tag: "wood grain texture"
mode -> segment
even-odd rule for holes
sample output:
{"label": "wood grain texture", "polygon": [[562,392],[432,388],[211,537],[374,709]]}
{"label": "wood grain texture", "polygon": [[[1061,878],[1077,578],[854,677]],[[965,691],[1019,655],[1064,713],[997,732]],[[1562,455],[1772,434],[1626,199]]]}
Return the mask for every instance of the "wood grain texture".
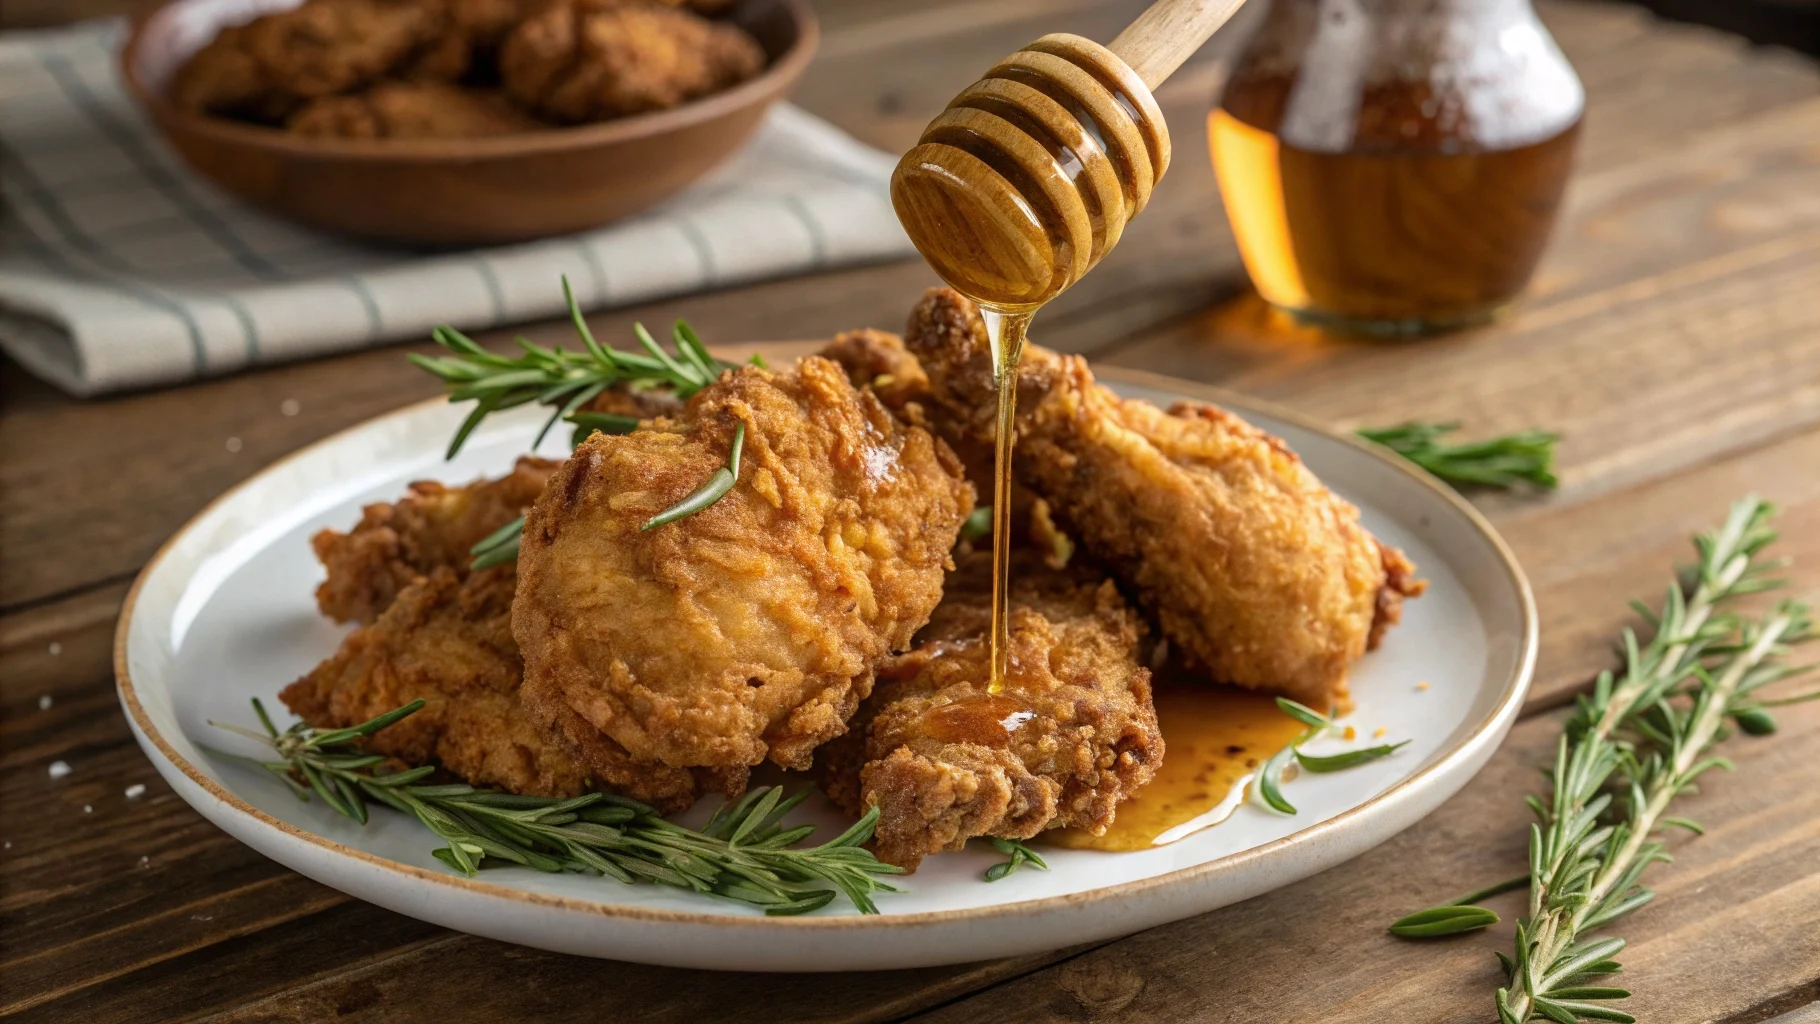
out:
{"label": "wood grain texture", "polygon": [[[1389,917],[1521,867],[1520,796],[1537,788],[1561,704],[1606,664],[1629,598],[1656,599],[1691,530],[1713,523],[1731,498],[1754,489],[1785,505],[1785,543],[1808,593],[1820,590],[1820,369],[1813,281],[1820,278],[1820,74],[1806,61],[1604,3],[1545,3],[1543,13],[1588,86],[1590,115],[1567,213],[1531,298],[1506,324],[1408,347],[1329,339],[1276,321],[1247,294],[1204,157],[1200,123],[1239,32],[1223,32],[1158,90],[1180,151],[1171,173],[1117,250],[1037,321],[1037,339],[1058,348],[1245,390],[1339,422],[1458,417],[1476,434],[1540,424],[1565,431],[1563,492],[1545,499],[1480,497],[1535,581],[1545,644],[1527,717],[1485,773],[1439,812],[1359,861],[1241,906],[1087,950],[952,968],[821,977],[718,975],[580,960],[459,935],[350,900],[266,860],[209,825],[165,788],[133,742],[112,695],[111,627],[127,582],[164,538],[218,493],[295,448],[438,390],[392,346],[165,391],[79,404],[0,364],[0,841],[0,1015],[27,1021],[805,1020],[1484,1021],[1504,933],[1417,948],[1382,935]],[[1634,1010],[1650,1021],[1803,1024],[1801,1006],[1820,998],[1820,808],[1810,783],[1820,754],[1820,718],[1813,707],[1785,714],[1780,734],[1730,745],[1741,768],[1686,805],[1713,833],[1674,841],[1680,862],[1652,870],[1665,898],[1624,925]],[[825,46],[796,93],[803,105],[872,143],[901,152],[940,106],[995,59],[1052,30],[1108,40],[1143,7],[1133,0],[824,1]],[[712,340],[821,337],[861,324],[896,329],[931,273],[904,261],[645,305],[592,318],[601,334],[685,316]],[[541,342],[568,340],[567,326],[548,322],[524,331]]]}

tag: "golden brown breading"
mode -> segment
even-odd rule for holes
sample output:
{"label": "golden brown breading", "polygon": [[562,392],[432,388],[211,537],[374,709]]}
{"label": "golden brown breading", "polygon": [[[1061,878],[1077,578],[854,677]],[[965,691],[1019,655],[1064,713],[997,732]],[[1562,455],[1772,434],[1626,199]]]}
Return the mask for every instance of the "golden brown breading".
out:
{"label": "golden brown breading", "polygon": [[286,130],[302,135],[368,139],[387,138],[466,138],[505,135],[534,130],[544,126],[511,105],[500,93],[436,83],[385,82],[355,94],[319,98],[311,101],[288,119]]}
{"label": "golden brown breading", "polygon": [[320,611],[337,622],[373,622],[406,586],[442,567],[465,576],[472,546],[521,514],[537,497],[559,462],[525,455],[518,460],[511,475],[456,488],[431,480],[412,483],[406,496],[393,503],[378,503],[364,507],[361,521],[347,533],[325,528],[310,539],[313,548],[328,576],[315,592]]}
{"label": "golden brown breading", "polygon": [[589,772],[561,746],[545,739],[526,717],[515,695],[523,670],[510,631],[510,607],[516,579],[508,566],[474,574],[465,581],[446,567],[403,588],[376,621],[351,633],[332,657],[282,691],[280,697],[293,712],[319,729],[351,726],[422,697],[425,708],[373,736],[369,748],[413,765],[437,763],[476,785],[501,787],[520,794],[571,796],[585,791]]}
{"label": "golden brown breading", "polygon": [[[927,432],[899,424],[872,394],[854,389],[835,363],[812,357],[781,373],[750,366],[730,371],[690,400],[682,416],[627,435],[594,434],[561,468],[527,516],[513,626],[526,659],[525,702],[530,708],[565,706],[640,759],[733,769],[770,759],[785,767],[807,767],[814,747],[843,730],[881,658],[907,644],[938,602],[949,552],[974,497],[951,453]],[[640,526],[697,489],[726,464],[736,424],[746,428],[741,470],[733,490],[702,511],[648,531]]]}
{"label": "golden brown breading", "polygon": [[442,38],[436,47],[420,56],[407,71],[409,78],[450,81],[470,76],[478,66],[484,71],[493,68],[498,50],[511,30],[537,7],[537,0],[416,0],[439,10],[443,19]]}
{"label": "golden brown breading", "polygon": [[444,20],[435,8],[413,0],[311,0],[298,7],[265,15],[246,24],[226,28],[187,61],[174,78],[170,96],[183,109],[280,122],[306,100],[361,88],[409,64],[439,40]]}
{"label": "golden brown breading", "polygon": [[[1347,669],[1399,614],[1402,599],[1422,590],[1403,554],[1380,544],[1358,522],[1358,510],[1326,489],[1282,441],[1209,404],[1179,403],[1166,412],[1144,401],[1124,400],[1095,382],[1085,360],[1027,345],[1020,370],[1015,468],[1020,480],[1049,502],[1063,528],[1124,581],[1159,622],[1165,634],[1221,681],[1282,693],[1319,708],[1345,704]],[[995,398],[989,345],[975,306],[949,289],[931,289],[914,312],[905,340],[929,375],[942,427],[976,437],[991,437]]]}
{"label": "golden brown breading", "polygon": [[[983,501],[989,501],[993,484],[994,452],[990,438],[982,440],[965,431],[944,431],[929,419],[934,404],[930,381],[916,356],[908,350],[901,336],[869,328],[842,332],[817,353],[840,364],[856,387],[870,388],[899,419],[943,436],[966,467],[966,475]],[[1021,487],[1017,491],[1020,512],[1025,505]]]}
{"label": "golden brown breading", "polygon": [[763,51],[749,35],[733,24],[709,21],[685,10],[645,4],[627,4],[620,0],[557,0],[519,24],[507,37],[500,54],[500,74],[507,93],[522,105],[553,122],[580,123],[675,107],[687,101],[729,87],[757,75],[766,63]]}
{"label": "golden brown breading", "polygon": [[371,749],[413,765],[437,763],[476,786],[498,787],[518,794],[564,796],[586,792],[592,777],[623,793],[672,813],[689,807],[702,788],[725,789],[720,779],[688,770],[633,763],[625,754],[596,743],[581,757],[566,741],[534,723],[517,698],[523,667],[510,627],[510,609],[517,580],[509,565],[461,577],[443,567],[403,588],[376,621],[351,633],[334,655],[279,695],[292,711],[317,728],[349,727],[422,697],[426,707],[376,735],[367,743]]}
{"label": "golden brown breading", "polygon": [[884,331],[868,328],[842,332],[820,350],[819,354],[840,364],[856,387],[869,387],[893,412],[901,412],[910,402],[927,403],[929,396],[929,380],[915,356],[908,351],[901,337]]}
{"label": "golden brown breading", "polygon": [[984,551],[967,558],[915,649],[888,662],[849,734],[826,746],[821,759],[824,789],[837,804],[856,816],[871,804],[880,810],[874,841],[879,859],[914,871],[923,856],[963,846],[970,836],[1030,837],[1050,827],[1075,826],[1100,834],[1113,822],[1117,805],[1153,776],[1165,752],[1152,701],[1149,671],[1137,662],[1142,625],[1110,582],[1050,569],[1032,552],[1017,553],[1012,577],[1011,664],[1004,690],[990,694],[990,555]]}

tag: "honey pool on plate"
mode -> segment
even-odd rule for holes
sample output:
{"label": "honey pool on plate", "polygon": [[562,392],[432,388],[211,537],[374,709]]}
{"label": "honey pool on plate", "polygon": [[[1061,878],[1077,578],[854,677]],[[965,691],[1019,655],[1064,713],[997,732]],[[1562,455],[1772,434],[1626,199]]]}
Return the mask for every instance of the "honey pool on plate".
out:
{"label": "honey pool on plate", "polygon": [[1062,847],[1114,851],[1139,850],[1174,841],[1227,819],[1243,800],[1251,779],[1270,756],[1294,740],[1305,727],[1279,710],[1270,695],[1188,682],[1159,684],[1155,692],[1155,705],[1166,748],[1162,767],[1152,781],[1119,806],[1113,825],[1100,837],[1078,828],[1060,829],[1044,833],[1043,840]]}

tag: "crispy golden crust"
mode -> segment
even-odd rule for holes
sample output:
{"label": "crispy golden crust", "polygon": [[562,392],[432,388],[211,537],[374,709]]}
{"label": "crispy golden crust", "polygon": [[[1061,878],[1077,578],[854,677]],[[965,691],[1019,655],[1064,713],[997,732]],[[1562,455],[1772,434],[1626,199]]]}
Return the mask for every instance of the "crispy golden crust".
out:
{"label": "crispy golden crust", "polygon": [[244,25],[226,28],[185,63],[173,81],[171,96],[180,108],[279,123],[306,100],[359,89],[404,68],[436,46],[444,31],[444,17],[435,6],[412,0],[313,0],[298,7],[265,15]]}
{"label": "crispy golden crust", "polygon": [[[691,398],[683,416],[628,435],[593,434],[559,471],[527,517],[513,627],[526,656],[526,704],[565,706],[640,759],[734,770],[768,758],[787,767],[807,767],[813,747],[842,731],[882,657],[905,646],[938,602],[949,552],[973,497],[950,453],[925,431],[900,425],[871,394],[853,389],[836,364],[810,357],[786,373],[743,367]],[[640,525],[697,489],[725,464],[736,424],[747,426],[741,471],[734,489],[702,511],[647,532]]]}
{"label": "crispy golden crust", "polygon": [[349,727],[422,697],[424,709],[374,735],[369,748],[413,765],[437,763],[476,785],[501,787],[514,793],[565,796],[584,792],[590,772],[562,746],[551,742],[528,719],[516,697],[522,667],[510,630],[510,608],[516,580],[508,566],[476,573],[464,581],[446,567],[404,588],[377,621],[350,634],[335,654],[279,695],[292,711],[317,728]]}
{"label": "crispy golden crust", "polygon": [[916,357],[909,352],[900,336],[883,331],[868,328],[842,332],[817,353],[839,364],[856,387],[869,387],[893,412],[901,412],[910,402],[927,403],[929,395],[929,380]]}
{"label": "crispy golden crust", "polygon": [[924,856],[961,847],[972,836],[1028,838],[1050,827],[1075,826],[1101,833],[1113,822],[1117,804],[1153,777],[1165,751],[1152,704],[1149,673],[1136,659],[1142,625],[1109,581],[1091,582],[1081,574],[1048,570],[1038,558],[1020,552],[1012,579],[1011,666],[1004,691],[989,694],[990,557],[984,552],[969,558],[915,649],[889,662],[849,734],[827,745],[820,759],[824,789],[837,804],[856,815],[872,804],[881,811],[874,839],[879,859],[914,871]]}
{"label": "crispy golden crust", "polygon": [[581,123],[674,107],[692,99],[724,89],[757,75],[766,63],[763,51],[747,33],[730,23],[709,21],[686,10],[614,0],[556,0],[519,24],[506,39],[500,54],[500,76],[509,96],[546,119],[564,123]]}
{"label": "crispy golden crust", "polygon": [[309,102],[286,122],[286,130],[302,135],[351,138],[470,138],[511,134],[538,129],[542,124],[515,109],[500,93],[436,83],[387,82],[355,94],[320,98]]}
{"label": "crispy golden crust", "polygon": [[686,809],[704,791],[739,792],[745,778],[636,762],[597,732],[578,736],[528,713],[518,697],[523,665],[511,631],[511,606],[517,582],[510,565],[462,577],[443,567],[405,587],[375,621],[347,636],[337,653],[281,693],[281,699],[301,718],[322,729],[350,726],[422,697],[425,708],[375,735],[369,747],[412,765],[436,763],[473,784],[529,795],[568,796],[600,784],[671,813]]}
{"label": "crispy golden crust", "polygon": [[496,480],[482,480],[461,488],[430,481],[411,483],[408,494],[395,503],[378,503],[365,507],[361,521],[346,534],[329,528],[318,532],[310,542],[327,571],[327,577],[315,592],[320,611],[334,621],[368,623],[377,619],[403,588],[441,567],[465,576],[472,546],[522,513],[534,501],[559,462],[526,455],[518,460],[512,473]]}
{"label": "crispy golden crust", "polygon": [[[1126,583],[1172,639],[1222,681],[1282,693],[1319,708],[1346,703],[1346,670],[1394,619],[1402,597],[1421,592],[1402,553],[1383,547],[1359,524],[1357,509],[1328,491],[1282,442],[1215,406],[1182,402],[1166,413],[1145,401],[1123,400],[1096,383],[1084,360],[1029,346],[1019,376],[1017,471],[1020,479],[1050,503],[1059,524]],[[989,347],[975,307],[951,290],[932,289],[917,307],[905,340],[929,375],[943,430],[990,437],[994,398]]]}

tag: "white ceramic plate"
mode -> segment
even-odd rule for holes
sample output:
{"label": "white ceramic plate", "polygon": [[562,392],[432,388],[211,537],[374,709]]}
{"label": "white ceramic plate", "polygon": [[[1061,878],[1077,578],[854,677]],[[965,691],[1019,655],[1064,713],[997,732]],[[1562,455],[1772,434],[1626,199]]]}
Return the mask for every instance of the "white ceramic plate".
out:
{"label": "white ceramic plate", "polygon": [[[218,499],[165,545],[135,583],[120,622],[115,654],[120,696],[139,743],[174,790],[218,826],[284,865],[359,898],[453,929],[568,953],[695,968],[812,971],[913,967],[1020,954],[1124,934],[1201,913],[1280,887],[1355,857],[1420,819],[1459,789],[1483,764],[1507,732],[1529,683],[1536,650],[1536,618],[1528,585],[1504,544],[1468,504],[1400,460],[1277,409],[1180,381],[1106,369],[1102,378],[1122,393],[1165,403],[1184,397],[1218,401],[1285,439],[1328,485],[1361,507],[1367,527],[1411,556],[1430,585],[1426,596],[1406,606],[1405,622],[1353,670],[1354,722],[1413,742],[1391,758],[1336,774],[1299,776],[1285,787],[1300,813],[1290,818],[1246,805],[1225,823],[1163,847],[1127,853],[1047,849],[1050,872],[1026,870],[989,885],[979,875],[998,855],[988,847],[933,857],[870,917],[833,907],[805,918],[768,918],[744,905],[664,888],[510,867],[469,879],[453,874],[431,856],[435,839],[413,821],[380,808],[363,828],[317,802],[302,803],[259,770],[208,755],[198,743],[237,749],[207,718],[250,723],[249,697],[267,699],[334,650],[343,631],[317,614],[311,593],[322,574],[305,541],[314,530],[355,522],[361,504],[395,498],[413,478],[461,482],[506,469],[535,432],[539,414],[530,408],[493,417],[452,464],[441,456],[464,409],[433,401],[384,416],[293,454]],[[818,797],[801,812],[824,823],[826,838],[845,825]]]}

